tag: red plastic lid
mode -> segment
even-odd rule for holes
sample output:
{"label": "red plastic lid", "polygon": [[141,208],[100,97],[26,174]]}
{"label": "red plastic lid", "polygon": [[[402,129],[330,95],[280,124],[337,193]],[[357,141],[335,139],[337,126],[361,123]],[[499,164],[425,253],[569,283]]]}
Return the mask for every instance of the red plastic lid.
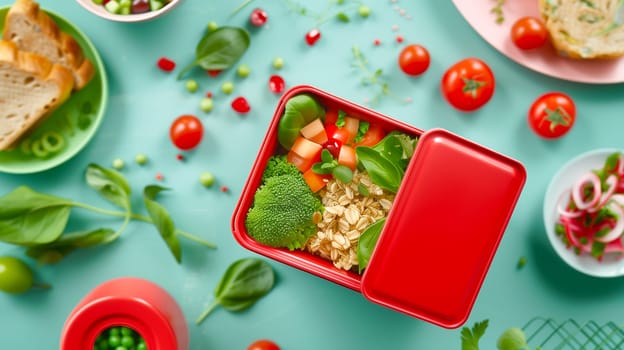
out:
{"label": "red plastic lid", "polygon": [[362,293],[371,301],[444,327],[455,328],[463,324],[467,319],[526,179],[525,169],[519,162],[502,155],[441,129],[434,129],[426,132],[421,136],[376,248],[362,280]]}

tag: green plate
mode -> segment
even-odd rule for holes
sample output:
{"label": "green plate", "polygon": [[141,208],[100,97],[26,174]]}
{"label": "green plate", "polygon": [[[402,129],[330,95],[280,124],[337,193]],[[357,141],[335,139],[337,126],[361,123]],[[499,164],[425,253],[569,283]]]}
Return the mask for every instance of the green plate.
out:
{"label": "green plate", "polygon": [[[28,136],[20,145],[9,151],[0,151],[0,172],[22,174],[40,172],[62,164],[83,149],[96,132],[103,118],[107,104],[108,94],[108,86],[104,67],[101,59],[95,48],[86,35],[64,18],[52,12],[46,11],[55,21],[61,30],[73,36],[83,49],[85,57],[91,60],[96,70],[95,76],[84,88],[77,92],[73,92],[70,98],[61,106],[51,114],[45,122]],[[64,144],[61,149],[44,157],[38,157],[32,154],[31,149],[28,144],[40,139],[42,135],[51,130],[63,136]],[[4,27],[6,15],[10,7],[0,7],[0,34]]]}

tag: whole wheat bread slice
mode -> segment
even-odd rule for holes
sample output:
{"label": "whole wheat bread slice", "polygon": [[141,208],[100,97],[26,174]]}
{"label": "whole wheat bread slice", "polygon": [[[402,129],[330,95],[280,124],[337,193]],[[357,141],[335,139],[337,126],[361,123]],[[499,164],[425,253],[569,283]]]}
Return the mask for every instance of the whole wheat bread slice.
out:
{"label": "whole wheat bread slice", "polygon": [[68,68],[73,72],[75,81],[74,90],[80,90],[92,79],[95,73],[95,69],[91,61],[85,58],[82,49],[73,37],[66,33],[61,31],[53,19],[40,9],[39,5],[31,0],[17,0],[7,13],[3,35],[3,39],[15,42],[20,50],[32,52],[45,57],[52,62],[60,64]]}
{"label": "whole wheat bread slice", "polygon": [[67,100],[71,93],[74,81],[72,72],[64,66],[50,62],[47,58],[33,53],[20,51],[15,43],[0,39],[0,150],[5,150],[10,148],[24,135],[44,121],[50,112]]}

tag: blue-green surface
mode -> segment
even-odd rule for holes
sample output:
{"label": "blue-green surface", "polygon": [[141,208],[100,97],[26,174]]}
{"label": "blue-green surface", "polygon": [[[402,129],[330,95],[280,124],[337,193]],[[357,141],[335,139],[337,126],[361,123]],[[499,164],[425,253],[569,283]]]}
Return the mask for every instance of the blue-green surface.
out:
{"label": "blue-green surface", "polygon": [[[577,154],[596,148],[623,148],[622,85],[596,86],[562,81],[536,74],[500,55],[475,33],[449,1],[367,1],[373,12],[366,20],[354,15],[350,24],[331,20],[321,25],[322,39],[309,48],[302,38],[316,21],[290,13],[282,1],[257,0],[234,17],[229,16],[239,1],[186,0],[170,14],[151,22],[134,24],[112,23],[96,17],[72,1],[41,0],[41,5],[62,15],[83,30],[99,50],[106,67],[110,85],[109,107],[99,131],[84,150],[65,164],[42,173],[26,175],[0,174],[0,195],[20,185],[104,207],[109,205],[82,182],[85,166],[93,161],[108,166],[116,157],[126,160],[124,172],[135,190],[135,205],[141,206],[140,188],[155,181],[156,172],[165,175],[162,184],[174,189],[159,198],[180,228],[218,244],[216,252],[184,241],[182,266],[176,263],[152,226],[132,222],[119,241],[111,245],[77,252],[55,266],[35,267],[38,279],[54,284],[51,291],[33,291],[21,296],[0,295],[0,347],[4,349],[56,349],[63,324],[73,307],[94,287],[111,278],[130,275],[147,278],[163,286],[178,300],[190,324],[191,349],[241,349],[257,338],[271,338],[287,349],[460,349],[460,331],[442,329],[370,303],[358,293],[272,261],[279,280],[274,290],[251,309],[237,314],[218,309],[199,327],[191,323],[211,301],[214,287],[226,267],[237,258],[254,255],[237,244],[230,231],[230,217],[279,98],[266,88],[269,76],[275,72],[270,63],[276,55],[285,58],[285,67],[279,72],[289,85],[310,84],[359,103],[373,95],[373,88],[361,85],[362,74],[352,67],[351,47],[357,44],[368,59],[372,69],[381,68],[394,94],[401,100],[409,96],[414,101],[408,104],[386,97],[372,108],[423,129],[442,127],[522,161],[529,173],[525,188],[467,323],[489,319],[491,324],[482,342],[484,349],[493,349],[497,336],[508,327],[521,326],[534,316],[621,322],[624,305],[624,279],[591,279],[566,266],[549,245],[542,223],[542,200],[549,180],[560,166]],[[209,21],[232,25],[247,25],[247,14],[258,5],[270,14],[267,27],[251,28],[252,44],[241,61],[253,69],[248,79],[238,79],[233,69],[213,79],[199,71],[193,73],[201,88],[194,94],[187,92],[182,82],[154,67],[158,57],[168,56],[182,66],[193,59],[195,46]],[[446,67],[466,56],[477,56],[489,62],[497,77],[497,91],[490,103],[476,113],[464,114],[446,105],[439,92],[439,81]],[[540,140],[527,127],[525,114],[531,102],[541,93],[554,90],[566,92],[577,101],[578,122],[567,136],[555,141]],[[201,146],[179,161],[167,135],[170,122],[180,114],[195,113],[204,121],[206,132]],[[423,77],[409,78],[400,72],[395,61],[402,46],[393,40],[397,34],[428,47],[433,62]],[[120,222],[78,211],[72,225],[115,226]],[[237,94],[247,96],[253,111],[242,117],[231,111],[229,103]],[[198,110],[202,92],[211,90],[214,94],[215,108],[209,115]],[[214,188],[204,189],[197,179],[205,169],[214,173],[218,181]],[[235,83],[235,93],[229,97],[220,92],[220,83],[230,80]],[[0,254],[23,256],[22,249],[0,244]],[[132,162],[136,153],[147,153],[150,162],[141,167]],[[324,2],[307,1],[311,9],[324,9]],[[515,265],[523,255],[528,262],[520,271]],[[401,16],[396,6],[411,15],[411,21]],[[377,37],[383,42],[378,48],[371,44]],[[221,184],[229,187],[229,193],[219,191]],[[452,219],[452,197],[447,208]],[[442,249],[434,246],[417,249]]]}

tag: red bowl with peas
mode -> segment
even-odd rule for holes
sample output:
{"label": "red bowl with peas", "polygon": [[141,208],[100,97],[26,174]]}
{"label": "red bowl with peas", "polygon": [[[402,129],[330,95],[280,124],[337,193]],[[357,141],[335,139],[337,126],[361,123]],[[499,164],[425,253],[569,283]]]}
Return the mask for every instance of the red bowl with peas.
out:
{"label": "red bowl with peas", "polygon": [[518,161],[442,129],[423,130],[311,86],[297,86],[285,93],[279,102],[232,217],[232,231],[239,244],[252,251],[361,293],[370,301],[447,328],[460,327],[468,317],[525,182],[527,172]]}
{"label": "red bowl with peas", "polygon": [[154,19],[170,11],[179,4],[182,0],[76,0],[81,6],[90,12],[98,16],[108,20],[120,22],[141,22]]}

